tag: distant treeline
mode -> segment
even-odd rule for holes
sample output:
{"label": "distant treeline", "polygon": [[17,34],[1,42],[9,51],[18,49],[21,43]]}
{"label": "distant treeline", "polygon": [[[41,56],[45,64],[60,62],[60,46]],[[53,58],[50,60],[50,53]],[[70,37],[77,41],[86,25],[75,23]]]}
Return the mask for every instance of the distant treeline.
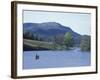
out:
{"label": "distant treeline", "polygon": [[[55,50],[56,49],[63,49],[61,48],[65,49],[69,49],[73,47],[75,47],[76,43],[75,45],[73,37],[71,33],[72,32],[66,32],[65,35],[61,34],[52,36],[52,37],[47,38],[46,36],[46,38],[36,34],[34,34],[31,32],[26,32],[23,34],[23,38],[26,39],[28,39],[40,41],[51,42],[55,45]],[[90,36],[84,35],[83,37],[82,35],[80,41],[81,39],[80,44],[80,46],[78,47],[80,47],[82,51],[90,51],[91,47],[91,42],[90,44],[91,41]],[[59,48],[57,47],[56,46],[57,45],[59,45]]]}
{"label": "distant treeline", "polygon": [[91,49],[91,37],[87,35],[83,35],[85,36],[82,36],[81,40],[80,47],[82,51],[90,51]]}

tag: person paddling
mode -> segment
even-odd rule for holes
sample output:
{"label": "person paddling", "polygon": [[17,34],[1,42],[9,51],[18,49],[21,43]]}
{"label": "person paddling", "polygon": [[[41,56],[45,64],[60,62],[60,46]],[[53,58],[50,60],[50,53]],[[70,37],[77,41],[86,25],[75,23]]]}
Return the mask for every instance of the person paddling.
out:
{"label": "person paddling", "polygon": [[38,60],[39,59],[39,55],[36,54],[35,59]]}

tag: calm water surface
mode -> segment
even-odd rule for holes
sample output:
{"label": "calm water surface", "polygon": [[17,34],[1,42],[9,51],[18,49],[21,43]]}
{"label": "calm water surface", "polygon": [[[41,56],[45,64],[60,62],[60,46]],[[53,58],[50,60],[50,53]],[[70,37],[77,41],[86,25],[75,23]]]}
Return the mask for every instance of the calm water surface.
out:
{"label": "calm water surface", "polygon": [[[90,61],[91,63],[91,56],[90,52],[82,52],[78,49],[73,49],[75,50],[61,51],[24,51],[23,56],[23,69],[32,69],[45,68],[49,68],[64,67],[74,67],[85,66],[89,66],[91,65]],[[39,57],[39,59],[36,59],[36,55],[40,56]]]}

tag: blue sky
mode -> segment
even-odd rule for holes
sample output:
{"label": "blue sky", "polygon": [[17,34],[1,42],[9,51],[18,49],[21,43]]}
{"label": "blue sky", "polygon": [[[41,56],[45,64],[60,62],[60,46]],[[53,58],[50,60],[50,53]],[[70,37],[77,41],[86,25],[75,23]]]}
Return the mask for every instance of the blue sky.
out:
{"label": "blue sky", "polygon": [[70,13],[66,12],[67,13],[63,12],[55,12],[47,11],[49,12],[45,11],[32,11],[24,10],[23,13],[23,22],[25,23],[29,23],[27,22],[32,23],[36,23],[51,22],[56,22],[62,24],[62,25],[70,27],[72,30],[82,35],[86,35],[84,34],[89,35],[90,35],[91,31],[91,14],[85,13],[74,13],[68,12]]}

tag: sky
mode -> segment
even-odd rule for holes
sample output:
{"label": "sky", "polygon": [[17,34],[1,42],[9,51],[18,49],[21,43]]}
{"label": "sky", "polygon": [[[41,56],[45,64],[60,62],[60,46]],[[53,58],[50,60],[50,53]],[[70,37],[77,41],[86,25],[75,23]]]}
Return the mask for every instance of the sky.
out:
{"label": "sky", "polygon": [[69,27],[74,31],[82,35],[90,35],[91,31],[91,14],[87,13],[77,13],[73,12],[75,13],[69,12],[60,12],[46,11],[33,11],[35,10],[31,11],[32,10],[28,11],[30,10],[24,10],[23,13],[23,23],[36,23],[51,22],[56,22],[61,24],[62,25]]}

